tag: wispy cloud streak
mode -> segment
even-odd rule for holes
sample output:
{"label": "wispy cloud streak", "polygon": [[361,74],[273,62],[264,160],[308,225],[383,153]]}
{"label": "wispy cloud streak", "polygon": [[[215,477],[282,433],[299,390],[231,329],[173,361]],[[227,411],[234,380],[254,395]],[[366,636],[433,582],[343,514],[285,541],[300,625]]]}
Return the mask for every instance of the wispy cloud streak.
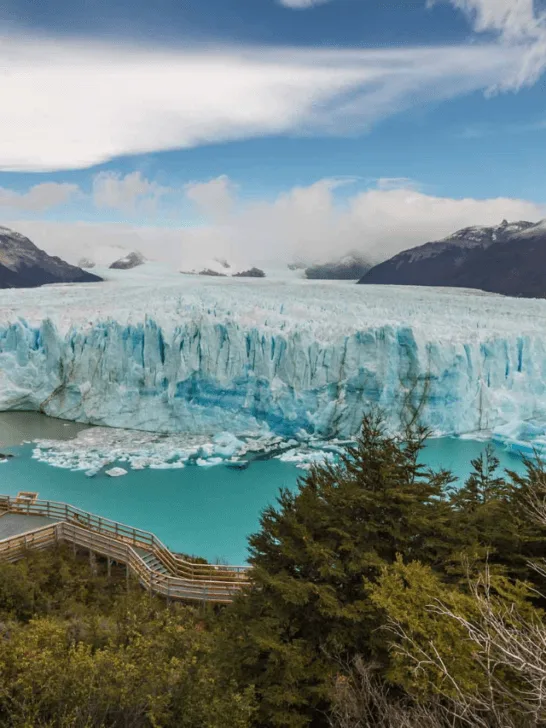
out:
{"label": "wispy cloud streak", "polygon": [[496,45],[368,50],[261,48],[187,50],[157,50],[60,39],[23,39],[9,36],[0,43],[0,68],[5,69],[2,78],[2,113],[0,117],[0,170],[42,171],[90,167],[119,156],[193,147],[205,144],[275,134],[363,134],[371,125],[406,108],[433,100],[445,99],[500,83],[521,57],[518,48],[503,49]]}
{"label": "wispy cloud streak", "polygon": [[[521,53],[521,59],[515,70],[508,74],[497,86],[502,89],[515,89],[534,84],[546,70],[546,10],[539,10],[534,0],[446,0],[467,14],[476,32],[480,33],[487,32],[496,34],[505,46],[518,49]],[[431,5],[438,0],[430,0]]]}
{"label": "wispy cloud streak", "polygon": [[288,8],[299,10],[306,9],[320,5],[330,2],[330,0],[278,0],[280,4]]}

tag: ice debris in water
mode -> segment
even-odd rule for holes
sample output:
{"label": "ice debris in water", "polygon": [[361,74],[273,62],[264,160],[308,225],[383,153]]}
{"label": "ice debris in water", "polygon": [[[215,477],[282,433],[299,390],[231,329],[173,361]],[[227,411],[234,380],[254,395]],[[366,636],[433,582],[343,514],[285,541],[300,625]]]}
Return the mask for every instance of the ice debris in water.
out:
{"label": "ice debris in water", "polygon": [[123,468],[117,467],[113,468],[105,471],[106,475],[110,476],[111,477],[118,477],[123,476],[128,474],[128,471]]}
{"label": "ice debris in water", "polygon": [[308,470],[314,465],[318,465],[335,462],[335,456],[332,452],[291,449],[281,455],[277,456],[280,461],[292,463],[301,469]]}
{"label": "ice debris in water", "polygon": [[242,456],[247,452],[246,444],[228,433],[222,433],[211,440],[203,436],[177,435],[167,435],[114,428],[93,427],[82,431],[75,438],[68,440],[37,440],[32,457],[54,466],[74,470],[84,470],[87,474],[92,475],[115,463],[127,463],[131,469],[153,468],[157,469],[172,468],[180,468],[190,461],[231,458],[237,455]]}
{"label": "ice debris in water", "polygon": [[75,438],[68,440],[36,440],[32,456],[40,461],[56,467],[85,472],[89,477],[103,471],[110,475],[118,466],[105,470],[119,463],[123,463],[133,470],[150,469],[178,469],[190,464],[206,467],[222,464],[242,464],[248,460],[265,457],[275,457],[285,462],[290,462],[303,469],[307,469],[314,463],[333,461],[336,451],[340,451],[342,444],[307,439],[304,443],[294,439],[286,440],[276,436],[265,436],[254,438],[238,438],[228,432],[222,432],[211,438],[203,436],[157,434],[113,428],[94,427],[81,431]]}

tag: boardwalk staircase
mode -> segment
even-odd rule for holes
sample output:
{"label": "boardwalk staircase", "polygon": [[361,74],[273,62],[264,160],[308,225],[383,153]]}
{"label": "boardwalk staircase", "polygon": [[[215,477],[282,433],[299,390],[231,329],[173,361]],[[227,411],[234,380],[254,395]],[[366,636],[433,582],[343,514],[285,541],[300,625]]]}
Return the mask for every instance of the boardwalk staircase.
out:
{"label": "boardwalk staircase", "polygon": [[156,571],[163,574],[168,574],[170,573],[168,569],[162,562],[153,552],[142,549],[136,549],[141,556],[144,562],[152,571]]}
{"label": "boardwalk staircase", "polygon": [[15,561],[23,557],[27,551],[45,549],[57,543],[69,543],[107,558],[109,567],[112,562],[125,564],[128,572],[133,573],[144,587],[169,599],[223,603],[228,602],[249,583],[249,568],[244,566],[228,566],[194,562],[169,550],[154,534],[89,513],[64,503],[39,499],[36,493],[21,492],[15,497],[0,495],[0,561]]}

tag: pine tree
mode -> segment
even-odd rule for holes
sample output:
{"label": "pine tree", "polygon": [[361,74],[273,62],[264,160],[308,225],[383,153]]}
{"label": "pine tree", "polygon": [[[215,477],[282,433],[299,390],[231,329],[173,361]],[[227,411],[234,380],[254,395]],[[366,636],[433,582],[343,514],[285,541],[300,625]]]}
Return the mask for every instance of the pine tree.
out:
{"label": "pine tree", "polygon": [[462,489],[452,489],[451,502],[455,511],[456,533],[459,540],[454,543],[453,572],[465,581],[468,575],[468,570],[479,571],[487,561],[493,570],[515,579],[530,579],[535,575],[528,563],[529,559],[540,551],[544,542],[540,526],[531,519],[525,500],[526,493],[538,476],[537,462],[527,461],[527,475],[523,476],[508,471],[505,478],[499,474],[499,460],[490,444],[483,453],[471,462],[473,469]]}
{"label": "pine tree", "polygon": [[454,491],[453,504],[458,508],[467,512],[475,512],[483,505],[506,497],[509,491],[505,478],[497,476],[500,463],[491,444],[488,444],[479,457],[471,461],[472,471],[462,488]]}
{"label": "pine tree", "polygon": [[449,472],[430,472],[418,461],[427,433],[422,429],[409,430],[404,437],[389,436],[379,413],[366,416],[358,442],[336,464],[314,467],[300,483],[297,492],[281,491],[277,507],[266,508],[261,519],[261,531],[250,538],[254,588],[230,611],[232,622],[229,631],[244,661],[242,681],[256,679],[263,726],[289,726],[326,725],[322,710],[326,710],[328,681],[334,664],[333,655],[349,659],[351,655],[381,653],[383,637],[377,637],[377,608],[370,602],[366,584],[378,579],[384,565],[394,562],[398,553],[410,560],[418,559],[440,566],[450,550],[450,508],[444,492],[453,479]]}

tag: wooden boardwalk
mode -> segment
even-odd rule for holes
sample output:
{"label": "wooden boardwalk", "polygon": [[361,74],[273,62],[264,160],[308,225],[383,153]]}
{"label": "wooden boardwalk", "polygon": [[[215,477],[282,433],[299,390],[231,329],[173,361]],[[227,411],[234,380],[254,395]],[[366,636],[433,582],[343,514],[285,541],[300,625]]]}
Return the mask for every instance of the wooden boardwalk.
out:
{"label": "wooden boardwalk", "polygon": [[26,515],[7,512],[0,519],[0,542],[10,538],[24,534],[56,522],[56,520],[41,516]]}
{"label": "wooden boardwalk", "polygon": [[49,548],[57,543],[71,543],[76,547],[86,549],[107,559],[109,569],[112,562],[125,564],[128,572],[133,573],[144,587],[169,599],[223,603],[231,602],[237,593],[249,583],[249,568],[244,566],[230,566],[194,563],[172,552],[153,534],[86,512],[67,504],[51,501],[39,500],[35,493],[21,493],[16,497],[0,495],[0,561],[14,561],[24,557],[27,551]]}

